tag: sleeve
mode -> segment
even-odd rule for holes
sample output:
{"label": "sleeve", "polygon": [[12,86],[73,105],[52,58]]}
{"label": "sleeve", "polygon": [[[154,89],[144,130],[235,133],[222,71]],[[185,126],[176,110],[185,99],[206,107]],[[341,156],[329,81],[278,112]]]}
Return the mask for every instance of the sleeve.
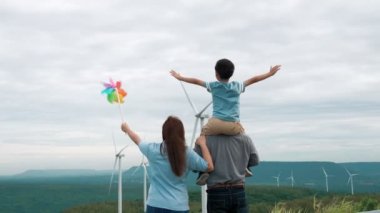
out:
{"label": "sleeve", "polygon": [[212,82],[205,82],[205,85],[208,92],[211,92]]}
{"label": "sleeve", "polygon": [[139,148],[143,155],[144,154],[145,156],[149,156],[149,143],[145,142],[140,142],[140,144],[138,146]]}
{"label": "sleeve", "polygon": [[199,155],[194,151],[190,149],[187,149],[187,164],[188,168],[194,171],[206,171],[208,167],[208,163]]}
{"label": "sleeve", "polygon": [[245,92],[245,87],[244,82],[238,82],[239,93],[241,93]]}
{"label": "sleeve", "polygon": [[249,157],[248,167],[257,166],[259,163],[260,162],[257,150],[254,145],[250,137],[247,136],[247,144],[249,147],[248,151],[249,150],[250,150]]}

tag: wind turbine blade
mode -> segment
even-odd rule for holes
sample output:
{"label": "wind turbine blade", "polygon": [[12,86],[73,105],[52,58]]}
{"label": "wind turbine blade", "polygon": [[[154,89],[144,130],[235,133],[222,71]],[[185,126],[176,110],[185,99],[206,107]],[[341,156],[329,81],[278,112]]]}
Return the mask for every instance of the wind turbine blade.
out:
{"label": "wind turbine blade", "polygon": [[112,139],[114,147],[115,152],[115,156],[117,153],[117,149],[114,136],[114,134],[112,131]]}
{"label": "wind turbine blade", "polygon": [[183,89],[188,101],[193,109],[195,114],[199,113],[198,112],[198,111],[193,103],[190,98],[181,80],[180,83]]}
{"label": "wind turbine blade", "polygon": [[352,176],[350,176],[347,183],[347,184],[351,183],[349,182],[352,181]]}
{"label": "wind turbine blade", "polygon": [[213,102],[212,101],[204,107],[198,114],[199,115],[201,115]]}
{"label": "wind turbine blade", "polygon": [[351,173],[347,170],[349,169],[345,168],[346,171],[349,176],[351,176]]}
{"label": "wind turbine blade", "polygon": [[110,181],[109,190],[109,195],[110,193],[113,181],[114,173],[116,166],[118,158],[116,157],[115,156],[115,160],[113,168],[111,177]]}
{"label": "wind turbine blade", "polygon": [[328,176],[324,168],[322,167],[323,172],[326,177]]}
{"label": "wind turbine blade", "polygon": [[138,169],[139,169],[141,165],[139,165],[139,166],[135,168],[135,169],[131,175],[132,176],[134,176]]}
{"label": "wind turbine blade", "polygon": [[197,131],[197,129],[199,118],[197,117],[195,121],[195,123],[193,131],[193,135],[192,136],[190,148],[193,148],[194,147],[195,139],[195,135]]}
{"label": "wind turbine blade", "polygon": [[125,146],[119,151],[118,155],[119,154],[121,154],[123,150],[127,148],[130,144],[129,144]]}

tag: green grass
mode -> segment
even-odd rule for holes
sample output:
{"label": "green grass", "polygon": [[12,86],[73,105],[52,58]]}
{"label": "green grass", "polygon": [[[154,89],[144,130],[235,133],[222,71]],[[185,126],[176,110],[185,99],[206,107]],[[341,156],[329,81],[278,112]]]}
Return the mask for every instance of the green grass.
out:
{"label": "green grass", "polygon": [[380,209],[380,195],[357,195],[353,196],[339,195],[335,195],[333,196],[327,196],[319,198],[315,197],[311,198],[300,199],[286,202],[281,202],[275,205],[271,212],[272,213],[322,213],[352,213],[364,211],[369,211],[373,210]]}
{"label": "green grass", "polygon": [[[287,188],[286,187],[280,188],[269,186],[253,186],[247,188],[247,198],[249,205],[250,212],[255,213],[346,213],[362,211],[367,211],[376,209],[380,209],[380,195],[373,194],[364,195],[366,194],[352,196],[343,194],[327,194],[322,192],[318,192],[307,189]],[[101,203],[82,205],[64,211],[64,213],[94,212],[95,213],[99,212],[105,213],[117,211],[117,202],[109,202],[107,203]],[[197,213],[201,212],[200,195],[200,190],[189,192],[190,202],[190,213]],[[124,212],[142,212],[142,200],[136,201],[124,202],[123,205]]]}
{"label": "green grass", "polygon": [[[42,183],[0,183],[0,212],[14,213],[33,213],[37,212],[42,213],[53,213],[57,212],[70,213],[98,213],[116,212],[117,206],[117,193],[115,187],[108,196],[108,184],[64,184]],[[259,213],[288,213],[311,212],[315,213],[336,212],[348,212],[367,211],[375,209],[380,209],[380,194],[363,194],[352,196],[346,194],[328,193],[311,190],[311,189],[268,186],[248,186],[246,189],[247,200],[249,204],[250,212]],[[124,212],[132,213],[135,212],[143,212],[142,195],[142,189],[140,185],[126,185],[123,189],[123,206]],[[201,202],[200,187],[190,188],[189,196],[191,212],[201,212]]]}

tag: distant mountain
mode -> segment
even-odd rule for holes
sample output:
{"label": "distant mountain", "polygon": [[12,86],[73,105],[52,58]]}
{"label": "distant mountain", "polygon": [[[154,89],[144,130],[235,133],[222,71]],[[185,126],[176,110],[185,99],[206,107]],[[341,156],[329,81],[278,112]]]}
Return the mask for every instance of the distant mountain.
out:
{"label": "distant mountain", "polygon": [[[291,187],[290,177],[292,172],[295,182],[294,186],[296,187],[311,188],[316,190],[325,191],[326,189],[326,178],[322,169],[323,167],[328,175],[329,191],[345,192],[349,192],[351,187],[347,183],[349,177],[346,171],[346,168],[351,173],[359,174],[354,177],[355,192],[380,192],[380,162],[360,163],[345,163],[323,162],[285,162],[263,161],[257,167],[252,167],[253,175],[252,177],[246,178],[246,185],[278,185],[274,177],[280,175],[279,180],[281,186]],[[124,173],[124,178],[127,182],[142,183],[143,171],[142,167],[134,167],[125,172]],[[187,182],[189,186],[195,186],[196,173],[190,172]]]}
{"label": "distant mountain", "polygon": [[[349,177],[346,170],[359,175],[354,176],[354,182],[355,192],[380,192],[380,162],[356,163],[312,162],[286,162],[264,161],[255,167],[252,167],[253,177],[246,178],[246,185],[277,185],[276,181],[274,177],[280,175],[279,182],[281,186],[291,187],[290,177],[292,172],[295,182],[295,187],[299,187],[310,188],[323,191],[326,190],[326,178],[323,172],[322,168],[324,168],[328,175],[329,191],[349,192],[351,187],[347,183]],[[106,170],[29,170],[20,174],[12,176],[7,176],[0,177],[0,181],[13,181],[51,183],[90,184],[104,184],[106,187],[109,183],[112,171]],[[133,167],[123,172],[123,182],[127,184],[136,184],[138,185],[143,183],[143,167]],[[189,187],[196,187],[195,182],[198,173],[190,172],[187,182]],[[117,181],[117,171],[113,180],[116,184]]]}
{"label": "distant mountain", "polygon": [[380,162],[360,163],[345,163],[323,162],[267,162],[263,161],[257,166],[252,168],[254,176],[246,179],[248,184],[273,185],[277,184],[274,177],[280,175],[280,185],[285,186],[291,186],[290,176],[292,171],[295,182],[295,186],[312,188],[322,190],[326,190],[326,177],[322,169],[323,167],[328,175],[329,190],[336,191],[346,191],[349,189],[349,185],[347,184],[349,176],[346,169],[351,173],[359,174],[354,177],[354,181],[355,191],[362,192],[380,192]]}
{"label": "distant mountain", "polygon": [[111,171],[101,170],[80,169],[79,169],[51,169],[47,170],[28,170],[22,173],[14,175],[13,177],[18,178],[25,178],[52,177],[65,177],[86,176],[95,176],[109,174],[111,173]]}
{"label": "distant mountain", "polygon": [[380,176],[380,162],[352,162],[350,163],[339,163],[339,165],[341,165],[349,170],[350,170],[351,173],[357,173],[361,175]]}

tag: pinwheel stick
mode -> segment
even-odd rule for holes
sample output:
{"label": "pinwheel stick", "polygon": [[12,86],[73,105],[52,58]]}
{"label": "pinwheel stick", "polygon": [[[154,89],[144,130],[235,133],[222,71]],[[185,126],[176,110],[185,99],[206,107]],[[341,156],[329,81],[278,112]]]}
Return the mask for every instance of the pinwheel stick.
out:
{"label": "pinwheel stick", "polygon": [[126,122],[124,120],[124,118],[121,107],[121,103],[119,90],[116,88],[118,102],[119,110],[121,118],[122,123]]}

